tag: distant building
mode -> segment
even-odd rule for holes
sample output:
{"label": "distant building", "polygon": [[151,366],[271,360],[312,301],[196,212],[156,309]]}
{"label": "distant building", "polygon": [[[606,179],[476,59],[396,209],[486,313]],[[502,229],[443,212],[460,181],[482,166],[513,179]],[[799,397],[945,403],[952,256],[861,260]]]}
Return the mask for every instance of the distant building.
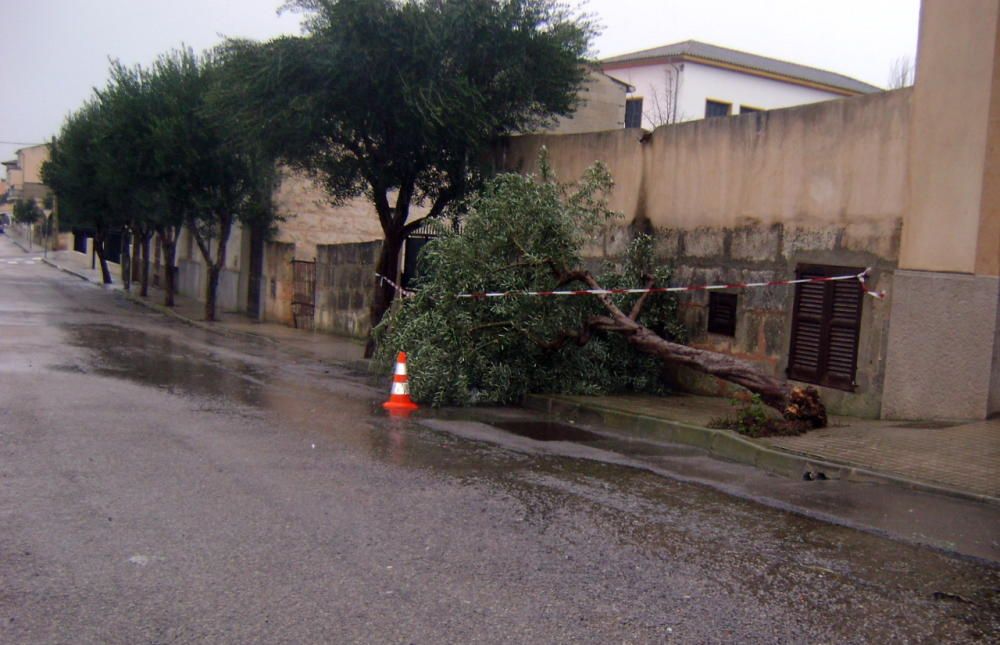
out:
{"label": "distant building", "polygon": [[683,42],[610,57],[600,62],[602,70],[635,87],[628,93],[624,127],[654,128],[661,125],[705,118],[741,114],[880,92],[880,88],[837,73],[690,40]]}
{"label": "distant building", "polygon": [[3,194],[6,202],[13,203],[20,199],[34,199],[40,202],[51,192],[41,179],[41,168],[44,162],[49,159],[49,148],[47,143],[17,150],[15,159],[2,162],[6,169],[6,189]]}
{"label": "distant building", "polygon": [[553,126],[544,131],[553,134],[573,134],[618,129],[624,127],[628,92],[636,91],[633,86],[598,70],[590,70],[580,90],[581,103],[572,115],[558,118]]}

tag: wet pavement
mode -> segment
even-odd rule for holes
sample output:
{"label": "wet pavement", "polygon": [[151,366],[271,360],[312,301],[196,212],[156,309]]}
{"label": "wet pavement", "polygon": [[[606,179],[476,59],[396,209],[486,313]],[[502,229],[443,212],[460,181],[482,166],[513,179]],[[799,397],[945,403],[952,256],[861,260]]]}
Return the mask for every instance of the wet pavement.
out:
{"label": "wet pavement", "polygon": [[[781,509],[826,498],[827,511],[842,517],[868,499],[870,515],[898,516],[902,509],[945,509],[925,497],[901,498],[864,487],[853,500],[840,482],[784,482],[815,498],[781,497],[777,479],[707,459],[690,449],[642,444],[624,445],[594,429],[506,410],[430,414],[407,420],[386,418],[378,405],[386,394],[365,375],[277,347],[195,330],[137,306],[117,294],[38,264],[5,264],[3,258],[30,258],[0,239],[0,642],[386,642],[419,643],[520,642],[987,642],[1000,629],[1000,569],[995,565]],[[982,549],[996,548],[997,525],[968,524],[986,534]],[[749,492],[741,497],[727,494],[726,486]]]}

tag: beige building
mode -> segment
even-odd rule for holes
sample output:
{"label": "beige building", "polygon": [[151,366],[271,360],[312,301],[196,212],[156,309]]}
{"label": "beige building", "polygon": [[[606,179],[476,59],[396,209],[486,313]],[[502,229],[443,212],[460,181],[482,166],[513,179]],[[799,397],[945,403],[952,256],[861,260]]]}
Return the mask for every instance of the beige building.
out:
{"label": "beige building", "polygon": [[0,187],[0,221],[10,221],[12,217],[14,204],[21,199],[34,199],[41,206],[44,199],[51,191],[42,183],[41,174],[42,164],[49,159],[49,152],[47,143],[29,147],[17,150],[15,159],[2,162],[6,172],[6,178]]}
{"label": "beige building", "polygon": [[41,144],[17,150],[15,159],[3,162],[6,170],[7,200],[13,202],[19,199],[42,199],[50,192],[41,179],[41,167],[49,157],[48,144]]}
{"label": "beige building", "polygon": [[580,93],[581,103],[572,116],[559,118],[546,132],[554,134],[570,134],[611,130],[625,127],[626,97],[628,92],[634,91],[634,87],[614,77],[597,70],[593,70],[587,75]]}
{"label": "beige building", "polygon": [[[726,284],[854,274],[871,268],[870,285],[889,294],[883,301],[863,294],[856,281],[809,284],[793,288],[700,293],[684,300],[684,315],[695,345],[735,354],[757,362],[763,369],[818,386],[834,412],[886,418],[983,418],[1000,412],[1000,98],[1000,0],[923,1],[915,88],[790,108],[660,127],[647,137],[624,131],[568,136],[531,136],[514,140],[498,154],[497,165],[507,170],[530,171],[543,144],[559,176],[571,180],[597,159],[606,162],[618,182],[612,205],[626,215],[627,226],[609,232],[590,252],[614,257],[636,230],[654,234],[662,260],[675,266],[674,284]],[[674,376],[689,389],[724,392],[724,383],[682,370]]]}
{"label": "beige building", "polygon": [[899,262],[895,277],[882,413],[888,417],[980,417],[1000,413],[1000,159],[1000,0],[924,0],[921,13],[917,66],[910,131],[909,162]]}

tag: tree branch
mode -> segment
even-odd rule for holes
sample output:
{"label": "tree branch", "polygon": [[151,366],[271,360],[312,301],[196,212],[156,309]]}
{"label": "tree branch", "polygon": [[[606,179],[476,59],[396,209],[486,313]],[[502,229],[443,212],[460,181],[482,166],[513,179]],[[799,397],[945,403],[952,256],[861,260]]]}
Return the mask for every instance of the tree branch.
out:
{"label": "tree branch", "polygon": [[[399,228],[404,226],[409,213],[410,204],[414,191],[415,181],[411,176],[402,181],[397,196],[395,210],[392,220],[394,228]],[[404,228],[404,237],[406,233]]]}
{"label": "tree branch", "polygon": [[206,262],[207,263],[211,263],[211,250],[198,229],[195,219],[192,217],[188,217],[188,227],[191,234],[194,238]]}
{"label": "tree branch", "polygon": [[[636,322],[651,292],[647,291],[640,296],[640,297],[633,306],[628,318]],[[655,277],[648,275],[645,287],[647,289],[653,288],[655,284]]]}
{"label": "tree branch", "polygon": [[540,348],[548,350],[555,350],[564,346],[568,340],[573,340],[576,345],[581,347],[587,344],[590,340],[592,336],[590,327],[585,325],[580,331],[561,330],[553,339],[547,340],[543,339],[524,328],[520,328],[519,331]]}

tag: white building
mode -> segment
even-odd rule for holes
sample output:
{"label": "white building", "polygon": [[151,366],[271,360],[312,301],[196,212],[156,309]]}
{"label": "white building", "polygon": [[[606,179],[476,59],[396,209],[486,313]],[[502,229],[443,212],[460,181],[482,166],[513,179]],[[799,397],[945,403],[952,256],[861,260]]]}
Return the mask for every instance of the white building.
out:
{"label": "white building", "polygon": [[727,116],[879,92],[881,88],[832,72],[689,40],[683,42],[611,57],[601,61],[601,70],[635,87],[627,98],[625,127],[647,127],[717,116]]}

